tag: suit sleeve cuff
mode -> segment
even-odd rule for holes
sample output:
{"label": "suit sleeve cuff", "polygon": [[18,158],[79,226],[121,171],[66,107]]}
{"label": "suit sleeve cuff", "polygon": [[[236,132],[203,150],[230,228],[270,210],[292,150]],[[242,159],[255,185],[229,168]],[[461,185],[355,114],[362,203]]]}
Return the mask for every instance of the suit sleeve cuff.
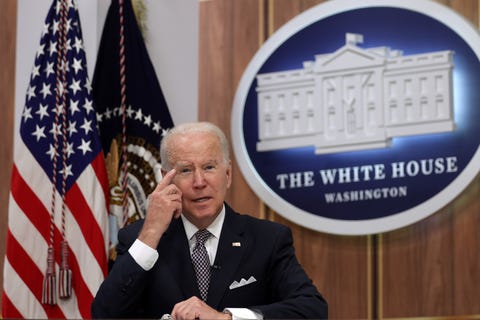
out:
{"label": "suit sleeve cuff", "polygon": [[137,263],[140,266],[146,271],[148,271],[153,267],[157,260],[159,256],[157,251],[139,240],[137,238],[128,251],[133,258]]}
{"label": "suit sleeve cuff", "polygon": [[257,320],[264,319],[262,315],[249,309],[245,308],[225,308],[224,311],[230,313],[232,316],[232,320]]}

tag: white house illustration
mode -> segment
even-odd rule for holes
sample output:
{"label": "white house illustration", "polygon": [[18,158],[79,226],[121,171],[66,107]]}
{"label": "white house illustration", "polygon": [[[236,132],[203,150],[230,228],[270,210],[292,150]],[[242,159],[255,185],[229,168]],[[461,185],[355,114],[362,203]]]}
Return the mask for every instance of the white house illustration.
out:
{"label": "white house illustration", "polygon": [[256,151],[266,151],[308,146],[315,146],[315,153],[319,154],[388,147],[393,137],[455,131],[453,108],[453,51],[448,50],[403,56],[402,52],[388,47],[360,48],[357,44],[363,42],[363,35],[346,33],[346,44],[332,53],[316,55],[314,61],[303,62],[303,69],[257,74],[259,140]]}

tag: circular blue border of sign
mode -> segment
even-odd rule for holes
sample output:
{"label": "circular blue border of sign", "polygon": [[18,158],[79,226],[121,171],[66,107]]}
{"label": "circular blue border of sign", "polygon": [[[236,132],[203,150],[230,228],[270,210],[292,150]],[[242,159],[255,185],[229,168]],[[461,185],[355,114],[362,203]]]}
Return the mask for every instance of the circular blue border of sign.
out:
{"label": "circular blue border of sign", "polygon": [[[309,10],[288,23],[269,39],[256,55],[247,69],[237,92],[232,117],[232,133],[234,149],[241,168],[249,183],[265,202],[280,214],[306,227],[316,230],[339,234],[367,234],[391,230],[415,222],[436,211],[455,197],[471,180],[478,171],[478,161],[473,160],[479,152],[480,127],[476,123],[480,117],[480,108],[476,108],[480,101],[480,65],[478,55],[479,34],[460,16],[446,7],[427,1],[369,1],[360,5],[354,1],[333,0]],[[255,75],[259,73],[301,69],[304,61],[314,60],[314,55],[333,52],[345,44],[345,33],[363,34],[364,42],[358,46],[364,48],[383,46],[401,50],[406,55],[446,50],[454,51],[453,87],[454,103],[454,120],[457,126],[454,132],[392,138],[392,146],[382,149],[316,155],[313,147],[257,152],[256,145],[258,141],[258,117]],[[390,176],[390,163],[404,161],[456,157],[457,172],[393,179],[373,180],[339,184],[323,184],[318,176],[319,170],[325,170],[376,164],[384,164],[386,176]],[[327,202],[324,194],[334,194],[358,190],[368,190],[407,186],[408,194],[404,197],[389,197],[364,201]],[[312,171],[315,175],[315,185],[307,187],[279,189],[278,174]],[[242,154],[248,156],[247,166],[241,164]],[[410,215],[405,219],[400,218],[406,211]],[[416,213],[419,209],[425,210],[431,207],[430,211]],[[445,194],[448,188],[457,191]],[[428,12],[436,12],[436,17],[430,16]],[[239,138],[235,128],[243,133]],[[476,43],[473,48],[467,41]],[[253,170],[253,176],[245,172]]]}

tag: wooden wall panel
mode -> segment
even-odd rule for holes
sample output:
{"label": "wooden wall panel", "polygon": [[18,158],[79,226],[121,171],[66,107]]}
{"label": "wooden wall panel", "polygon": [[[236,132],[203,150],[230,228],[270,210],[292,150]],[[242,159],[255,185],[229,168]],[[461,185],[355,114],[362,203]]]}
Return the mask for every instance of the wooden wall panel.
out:
{"label": "wooden wall panel", "polygon": [[462,315],[477,315],[480,319],[480,301],[478,293],[478,284],[480,280],[480,236],[478,232],[478,228],[480,221],[480,175],[472,183],[459,197],[446,207],[424,220],[406,228],[381,235],[379,268],[380,272],[379,288],[380,300],[378,304],[379,314],[386,318],[457,316]]}
{"label": "wooden wall panel", "polygon": [[329,314],[331,319],[372,319],[372,305],[371,258],[371,249],[369,237],[346,237],[326,234],[313,231],[299,226],[287,220],[276,213],[271,219],[289,226],[292,230],[294,237],[296,252],[300,262],[329,303]]}
{"label": "wooden wall panel", "polygon": [[[9,189],[10,189],[10,179],[13,157],[13,146],[14,111],[15,59],[16,31],[16,23],[17,1],[13,0],[3,1],[0,1],[0,64],[1,68],[0,75],[0,119],[1,123],[0,128],[0,240],[0,287],[3,291],[3,272],[5,249],[5,244],[7,225]],[[0,301],[0,311],[2,306],[2,301]]]}
{"label": "wooden wall panel", "polygon": [[479,230],[480,226],[480,174],[471,185],[451,206],[455,216],[453,223],[452,231],[454,236],[453,241],[452,267],[453,295],[453,310],[454,314],[476,314],[480,316],[480,297],[479,293],[480,275],[480,234]]}
{"label": "wooden wall panel", "polygon": [[[478,175],[468,188],[446,207],[415,225],[379,236],[380,249],[378,271],[379,299],[377,303],[378,313],[381,318],[459,316],[474,316],[480,318],[480,303],[478,285],[480,278],[480,237],[478,231],[480,219],[480,178]],[[450,7],[462,15],[474,25],[479,26],[479,2],[466,0],[437,1]]]}
{"label": "wooden wall panel", "polygon": [[302,12],[328,0],[269,0],[269,21],[270,31],[276,30],[284,24]]}
{"label": "wooden wall panel", "polygon": [[[220,126],[230,139],[230,123],[232,103],[237,85],[243,72],[251,58],[257,50],[260,42],[259,38],[261,27],[259,12],[262,3],[257,0],[245,0],[241,1],[200,1],[199,62],[199,120],[208,120]],[[233,182],[226,199],[233,207],[242,212],[257,216],[262,216],[262,208],[261,203],[248,186],[240,172],[237,163],[233,160]]]}
{"label": "wooden wall panel", "polygon": [[451,281],[452,269],[452,234],[451,221],[452,217],[451,210],[447,208],[420,222],[410,227],[383,235],[380,247],[382,260],[381,265],[383,277],[380,281],[381,287],[379,291],[380,306],[383,310],[383,316],[388,317],[438,316],[452,314],[453,285]]}

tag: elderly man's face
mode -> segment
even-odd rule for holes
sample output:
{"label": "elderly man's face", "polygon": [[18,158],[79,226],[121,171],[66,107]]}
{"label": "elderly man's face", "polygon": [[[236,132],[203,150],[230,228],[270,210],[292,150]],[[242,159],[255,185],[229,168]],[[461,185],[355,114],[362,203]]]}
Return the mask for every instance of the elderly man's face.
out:
{"label": "elderly man's face", "polygon": [[196,132],[176,136],[169,142],[169,160],[171,167],[176,169],[176,175],[172,182],[182,191],[182,208],[184,216],[198,227],[203,228],[207,227],[215,218],[221,210],[227,191],[231,184],[231,164],[225,162],[219,140],[215,135],[208,133],[200,133]]}

